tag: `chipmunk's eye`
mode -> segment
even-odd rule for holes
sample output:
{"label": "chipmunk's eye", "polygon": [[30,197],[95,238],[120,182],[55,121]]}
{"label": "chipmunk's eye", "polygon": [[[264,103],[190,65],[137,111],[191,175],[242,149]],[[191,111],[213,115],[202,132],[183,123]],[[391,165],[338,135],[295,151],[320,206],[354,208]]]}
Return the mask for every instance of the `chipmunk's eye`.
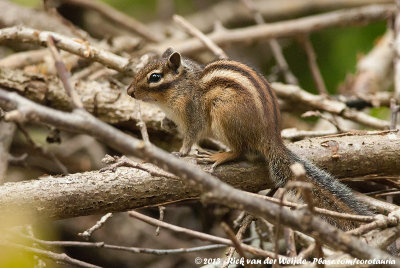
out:
{"label": "chipmunk's eye", "polygon": [[149,83],[156,83],[160,81],[162,77],[162,73],[155,73],[151,74],[148,80]]}

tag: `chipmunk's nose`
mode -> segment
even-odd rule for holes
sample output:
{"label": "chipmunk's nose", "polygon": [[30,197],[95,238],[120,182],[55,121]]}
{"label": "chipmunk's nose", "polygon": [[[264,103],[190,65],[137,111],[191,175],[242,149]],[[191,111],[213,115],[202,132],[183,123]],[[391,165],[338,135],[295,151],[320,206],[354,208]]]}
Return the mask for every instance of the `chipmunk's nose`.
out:
{"label": "chipmunk's nose", "polygon": [[127,90],[127,94],[134,98],[135,98],[134,93],[134,89],[133,91],[134,87],[133,89],[132,85],[130,85]]}

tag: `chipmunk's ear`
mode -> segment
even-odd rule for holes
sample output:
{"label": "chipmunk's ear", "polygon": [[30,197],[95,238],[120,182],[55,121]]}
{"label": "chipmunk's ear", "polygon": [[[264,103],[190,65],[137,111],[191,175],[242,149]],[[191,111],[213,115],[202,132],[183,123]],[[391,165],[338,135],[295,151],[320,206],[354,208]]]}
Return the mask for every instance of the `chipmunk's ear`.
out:
{"label": "chipmunk's ear", "polygon": [[172,70],[177,71],[181,64],[181,54],[175,51],[169,56],[168,61],[168,65]]}
{"label": "chipmunk's ear", "polygon": [[171,47],[170,47],[164,51],[161,57],[163,58],[167,58],[175,52],[175,50]]}

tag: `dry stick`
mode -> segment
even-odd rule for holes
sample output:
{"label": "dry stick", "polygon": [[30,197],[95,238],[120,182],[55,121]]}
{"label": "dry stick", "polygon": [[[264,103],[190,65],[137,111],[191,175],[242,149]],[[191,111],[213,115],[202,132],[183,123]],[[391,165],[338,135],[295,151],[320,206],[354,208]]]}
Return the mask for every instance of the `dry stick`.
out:
{"label": "dry stick", "polygon": [[[146,248],[130,247],[114,245],[107,244],[103,242],[91,242],[69,241],[50,241],[42,240],[37,238],[16,233],[17,235],[27,239],[31,240],[36,243],[49,247],[55,246],[64,247],[72,247],[95,248],[101,248],[113,250],[117,250],[129,252],[135,254],[140,254],[140,253],[156,255],[165,255],[187,253],[196,252],[209,250],[223,248],[228,246],[224,244],[214,244],[210,245],[187,248],[171,249],[156,249]],[[245,239],[243,239],[242,242],[250,242],[260,237],[256,236]]]}
{"label": "dry stick", "polygon": [[310,37],[307,35],[300,35],[298,39],[301,44],[302,45],[307,56],[308,62],[313,78],[318,90],[319,94],[324,95],[328,95],[328,92],[319,68],[318,65],[315,51],[310,40]]}
{"label": "dry stick", "polygon": [[[272,52],[280,71],[281,71],[285,79],[286,83],[298,85],[298,81],[297,79],[290,70],[289,66],[283,54],[281,47],[279,43],[276,39],[270,39],[268,42]],[[255,20],[257,24],[261,25],[265,24],[264,18],[263,17],[261,13],[257,10],[255,5],[253,1],[251,0],[242,0],[242,1],[245,5],[253,14],[254,20]]]}
{"label": "dry stick", "polygon": [[108,166],[99,170],[101,172],[103,172],[107,170],[114,170],[114,172],[117,167],[125,166],[126,167],[130,167],[144,171],[155,177],[166,177],[171,179],[175,179],[176,177],[175,176],[164,171],[160,169],[160,171],[150,169],[150,168],[145,167],[140,163],[138,163],[132,160],[125,156],[117,157],[119,156],[114,156],[106,155],[102,160],[103,163],[110,164],[110,166]]}
{"label": "dry stick", "polygon": [[[330,27],[341,27],[359,24],[365,24],[373,21],[384,20],[388,18],[394,11],[394,5],[373,5],[363,7],[337,11],[290,20],[243,28],[231,30],[226,30],[223,35],[216,33],[212,33],[206,36],[218,45],[228,44],[236,42],[244,42],[260,40],[265,40],[271,38],[288,37],[321,30]],[[173,44],[175,48],[183,53],[193,53],[205,48],[204,45],[197,39],[188,40]]]}
{"label": "dry stick", "polygon": [[67,94],[71,99],[71,103],[74,109],[83,109],[83,104],[81,100],[79,95],[76,92],[70,81],[70,73],[67,69],[61,57],[55,44],[56,41],[52,35],[48,35],[48,46],[53,57],[55,61],[55,65],[58,75],[59,75],[62,82],[65,90]]}
{"label": "dry stick", "polygon": [[[204,241],[209,241],[215,243],[226,244],[224,245],[234,246],[234,243],[229,239],[222,238],[204,233],[192,230],[174,225],[152,218],[142,214],[135,211],[129,211],[129,216],[136,218],[151,225],[155,226],[159,226],[172,231],[186,234]],[[242,249],[259,256],[274,258],[274,253],[241,243]],[[279,255],[279,257],[286,258],[287,257]]]}
{"label": "dry stick", "polygon": [[400,263],[400,259],[389,255],[385,252],[371,247],[359,240],[348,235],[317,217],[313,217],[307,226],[298,220],[308,216],[306,211],[292,211],[280,210],[278,205],[247,194],[226,184],[192,164],[185,162],[154,146],[149,145],[126,134],[97,119],[85,111],[78,109],[70,113],[63,112],[48,108],[28,100],[15,93],[0,89],[0,105],[8,110],[17,108],[15,112],[5,114],[5,120],[28,120],[39,123],[49,124],[61,129],[65,129],[94,136],[120,152],[135,156],[160,166],[167,171],[175,174],[184,179],[190,179],[199,185],[207,194],[203,196],[210,201],[218,202],[232,208],[244,209],[257,216],[266,218],[274,222],[278,214],[282,213],[281,219],[283,224],[312,236],[329,245],[333,248],[347,252],[354,257],[361,258],[390,260],[394,259]]}
{"label": "dry stick", "polygon": [[[279,206],[279,212],[277,215],[276,223],[274,227],[275,227],[275,231],[274,238],[275,241],[274,246],[275,254],[275,258],[278,259],[279,247],[279,237],[281,226],[281,220],[283,208],[283,203],[286,192],[286,189],[284,188],[283,187],[282,192],[279,193],[279,192],[276,193],[279,198],[280,201]],[[279,264],[275,263],[274,263],[272,267],[279,267]],[[279,195],[280,193],[280,197]]]}
{"label": "dry stick", "polygon": [[[306,182],[306,172],[303,165],[299,163],[296,163],[292,165],[291,164],[290,168],[296,181],[301,183],[301,187],[300,190],[302,194],[302,196],[304,200],[307,204],[308,208],[311,213],[311,217],[314,217],[314,202],[312,196],[311,190],[313,186],[310,184]],[[323,258],[323,253],[321,244],[316,238],[315,241],[315,246],[317,258]],[[321,264],[317,263],[318,268],[319,267],[324,267],[324,264]],[[289,182],[292,183],[294,182]]]}
{"label": "dry stick", "polygon": [[335,134],[341,133],[345,132],[340,126],[337,121],[330,117],[325,114],[322,113],[318,111],[307,111],[300,116],[303,118],[308,118],[306,117],[316,116],[321,118],[327,121],[331,124],[336,128]]}
{"label": "dry stick", "polygon": [[[370,216],[356,215],[346,213],[342,213],[326,209],[315,207],[314,206],[314,211],[319,214],[337,218],[368,223],[373,221],[375,220],[374,216]],[[304,207],[305,205],[291,202],[285,200],[281,202],[281,200],[276,198],[266,196],[247,192],[246,194],[270,201],[276,204],[281,204],[288,207],[293,208],[299,209]]]}
{"label": "dry stick", "polygon": [[228,57],[225,52],[212,41],[204,34],[187,21],[182,17],[178,15],[174,15],[173,17],[174,21],[184,28],[189,34],[197,38],[209,49],[220,59],[227,59]]}
{"label": "dry stick", "polygon": [[24,251],[32,253],[36,255],[44,257],[58,262],[62,262],[68,264],[80,267],[93,268],[100,268],[100,266],[90,264],[70,257],[64,253],[59,254],[54,252],[44,250],[13,243],[9,241],[4,240],[0,240],[0,246],[6,247],[10,247],[15,249]]}
{"label": "dry stick", "polygon": [[94,10],[96,11],[105,17],[119,24],[129,30],[152,42],[159,42],[163,40],[159,33],[157,33],[153,30],[149,29],[147,26],[127,15],[123,13],[100,1],[86,0],[63,0],[63,2],[73,5],[86,8],[90,10]]}
{"label": "dry stick", "polygon": [[0,29],[0,43],[5,40],[18,40],[26,42],[34,43],[46,46],[48,45],[48,36],[52,36],[56,40],[55,44],[57,48],[64,50],[82,57],[101,63],[105,66],[127,74],[133,74],[133,69],[129,60],[127,59],[107,51],[88,45],[87,42],[77,39],[73,39],[54,32],[43,31],[18,26]]}
{"label": "dry stick", "polygon": [[[354,8],[355,7],[376,4],[393,4],[394,0],[318,0],[301,0],[279,1],[260,1],[255,1],[257,11],[260,11],[263,16],[269,20],[274,21],[282,20],[282,18],[295,17],[300,17],[312,14],[321,13],[334,10]],[[238,1],[212,1],[216,4],[211,5],[206,8],[186,17],[191,22],[199,29],[204,32],[211,30],[215,20],[221,20],[223,24],[230,25],[239,21],[243,24],[252,22],[252,18],[247,11],[243,9],[243,5]]]}
{"label": "dry stick", "polygon": [[400,105],[397,105],[396,103],[396,99],[392,98],[390,101],[391,117],[391,121],[390,130],[395,130],[397,127],[397,122],[398,114],[400,111]]}
{"label": "dry stick", "polygon": [[149,134],[148,133],[147,129],[146,124],[143,119],[142,117],[141,106],[139,101],[136,101],[135,104],[136,104],[138,123],[135,125],[139,126],[141,132],[142,138],[143,139],[145,143],[150,144]]}
{"label": "dry stick", "polygon": [[79,28],[71,22],[62,16],[55,7],[51,7],[52,4],[49,5],[50,0],[42,0],[44,9],[49,15],[54,17],[57,19],[64,25],[69,29],[70,29],[72,33],[76,36],[85,40],[87,40],[90,35],[86,32],[80,28]]}
{"label": "dry stick", "polygon": [[39,145],[32,139],[29,133],[23,126],[21,123],[16,123],[18,130],[22,133],[25,138],[27,142],[34,150],[38,150],[39,151],[44,155],[49,157],[57,166],[64,175],[69,174],[69,172],[66,166],[58,159],[54,153]]}
{"label": "dry stick", "polygon": [[295,257],[297,254],[296,249],[296,245],[294,236],[294,232],[291,228],[285,227],[284,230],[284,234],[285,242],[287,246],[287,252],[286,252],[289,257]]}
{"label": "dry stick", "polygon": [[244,258],[244,267],[247,268],[250,266],[246,263],[247,257],[246,259],[246,255],[241,245],[241,243],[235,235],[235,234],[228,224],[224,222],[221,222],[221,226],[224,231],[232,242],[234,246],[234,247],[240,256]]}
{"label": "dry stick", "polygon": [[89,239],[93,232],[99,229],[105,224],[107,220],[111,218],[113,215],[112,213],[108,213],[103,216],[102,216],[100,220],[96,222],[96,224],[91,227],[83,232],[82,233],[78,233],[78,235],[86,239],[87,240]]}
{"label": "dry stick", "polygon": [[393,226],[397,225],[396,219],[394,219],[390,217],[386,217],[382,215],[377,215],[375,221],[361,226],[355,229],[349,231],[346,233],[358,236],[366,233],[372,230],[380,228],[385,228],[389,226]]}
{"label": "dry stick", "polygon": [[365,113],[354,110],[349,108],[342,102],[335,100],[331,100],[324,96],[320,95],[316,95],[309,93],[297,86],[293,85],[287,85],[280,83],[271,83],[272,86],[279,97],[285,100],[291,101],[295,103],[300,102],[305,104],[313,108],[331,113],[335,115],[338,115],[346,119],[371,127],[375,129],[389,129],[390,125],[390,122],[373,117]]}
{"label": "dry stick", "polygon": [[[160,206],[158,207],[159,211],[159,220],[162,221],[164,220],[164,216],[166,207],[162,206]],[[160,227],[159,225],[156,229],[156,231],[155,235],[158,236],[160,232]]]}
{"label": "dry stick", "polygon": [[337,134],[339,133],[337,129],[325,130],[310,131],[304,130],[297,130],[297,128],[286,128],[288,129],[283,129],[281,132],[281,137],[288,140],[292,141],[296,141],[308,138],[318,137],[332,135]]}
{"label": "dry stick", "polygon": [[[253,220],[255,218],[251,215],[247,215],[242,219],[241,220],[241,225],[236,235],[236,239],[240,241],[241,241],[245,232]],[[236,247],[230,247],[228,250],[228,252],[226,254],[225,260],[222,265],[221,268],[227,268],[229,265],[229,259],[232,259],[233,255],[235,252],[235,248],[238,248]]]}

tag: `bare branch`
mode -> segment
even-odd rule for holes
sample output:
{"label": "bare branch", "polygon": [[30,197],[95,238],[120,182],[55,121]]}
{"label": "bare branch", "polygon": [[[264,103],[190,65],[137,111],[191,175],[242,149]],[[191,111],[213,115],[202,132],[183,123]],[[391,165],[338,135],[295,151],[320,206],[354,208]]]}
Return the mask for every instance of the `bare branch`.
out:
{"label": "bare branch", "polygon": [[100,268],[100,266],[94,265],[91,264],[86,262],[80,261],[70,257],[64,253],[56,253],[49,251],[35,248],[22,245],[14,243],[4,240],[0,240],[0,246],[13,248],[17,250],[20,250],[33,253],[33,254],[41,256],[55,261],[59,261],[65,263],[80,267],[93,268]]}
{"label": "bare branch", "polygon": [[[129,214],[132,217],[136,218],[149,224],[155,226],[159,226],[164,228],[175,232],[182,233],[195,237],[204,241],[209,241],[215,243],[226,244],[224,245],[234,246],[234,243],[230,239],[222,238],[204,233],[188,229],[167,223],[147,216],[139,213],[135,211],[130,211]],[[241,247],[245,250],[251,253],[255,254],[259,256],[274,258],[275,257],[274,253],[241,243]],[[281,258],[287,259],[285,258],[287,257],[279,255],[280,259]]]}
{"label": "bare branch", "polygon": [[82,110],[75,110],[70,114],[65,113],[44,107],[29,101],[15,93],[0,90],[0,105],[9,110],[17,107],[21,118],[53,125],[64,129],[74,127],[74,131],[87,133],[96,137],[117,150],[146,160],[161,166],[167,171],[173,173],[182,178],[194,181],[207,194],[203,197],[208,200],[226,205],[232,208],[239,208],[244,209],[255,215],[266,218],[275,223],[277,215],[281,214],[281,219],[283,224],[312,236],[316,239],[337,249],[343,250],[358,258],[373,258],[385,260],[399,260],[380,250],[375,249],[335,228],[317,217],[312,217],[310,221],[305,225],[298,219],[309,218],[306,211],[291,211],[281,210],[278,205],[262,199],[248,195],[218,180],[214,177],[204,172],[194,165],[183,162],[160,149],[146,144],[117,130],[93,117],[88,113]]}
{"label": "bare branch", "polygon": [[76,92],[70,81],[70,74],[66,67],[61,58],[61,56],[58,51],[55,44],[58,40],[54,40],[53,36],[49,34],[48,39],[48,46],[55,61],[55,66],[58,74],[63,84],[65,90],[71,99],[71,103],[73,108],[78,109],[83,109],[83,105],[81,100],[79,96]]}
{"label": "bare branch", "polygon": [[367,126],[377,129],[389,129],[390,123],[384,120],[379,119],[371,116],[365,113],[354,110],[347,107],[343,102],[332,100],[320,95],[314,95],[303,90],[297,86],[293,85],[286,85],[279,83],[272,83],[272,86],[277,94],[280,98],[294,102],[300,102],[316,109],[329,112],[331,113]]}
{"label": "bare branch", "polygon": [[[296,19],[261,25],[238,29],[226,30],[223,35],[216,33],[212,33],[207,36],[218,45],[228,44],[236,42],[244,42],[276,38],[294,36],[321,30],[330,27],[343,27],[351,25],[358,25],[387,19],[395,10],[393,5],[373,5],[364,7],[350,9],[337,11]],[[188,54],[196,52],[204,49],[204,45],[197,39],[191,39],[186,41],[176,42],[169,44],[177,50]],[[159,48],[160,52],[163,48]]]}
{"label": "bare branch", "polygon": [[96,11],[105,17],[119,24],[129,30],[152,42],[159,42],[163,39],[161,38],[160,33],[156,33],[155,31],[150,30],[147,26],[131,17],[123,13],[100,1],[86,0],[63,0],[63,2]]}
{"label": "bare branch", "polygon": [[12,27],[8,28],[4,28],[0,30],[0,43],[5,40],[18,40],[47,46],[49,35],[53,36],[58,42],[56,44],[57,48],[62,49],[85,58],[100,62],[106,66],[124,73],[132,73],[132,67],[128,59],[118,56],[110,52],[90,46],[89,46],[87,42],[77,39],[72,39],[57,33],[37,30],[21,27]]}
{"label": "bare branch", "polygon": [[184,28],[189,34],[197,38],[220,59],[227,59],[228,57],[225,52],[212,41],[204,34],[192,25],[182,17],[178,15],[174,15],[173,17],[174,21]]}
{"label": "bare branch", "polygon": [[78,233],[78,235],[83,237],[88,240],[94,231],[98,230],[99,229],[105,224],[107,220],[111,218],[113,214],[111,213],[107,213],[106,215],[102,216],[100,220],[96,222],[96,224],[91,227],[87,230],[82,233]]}

